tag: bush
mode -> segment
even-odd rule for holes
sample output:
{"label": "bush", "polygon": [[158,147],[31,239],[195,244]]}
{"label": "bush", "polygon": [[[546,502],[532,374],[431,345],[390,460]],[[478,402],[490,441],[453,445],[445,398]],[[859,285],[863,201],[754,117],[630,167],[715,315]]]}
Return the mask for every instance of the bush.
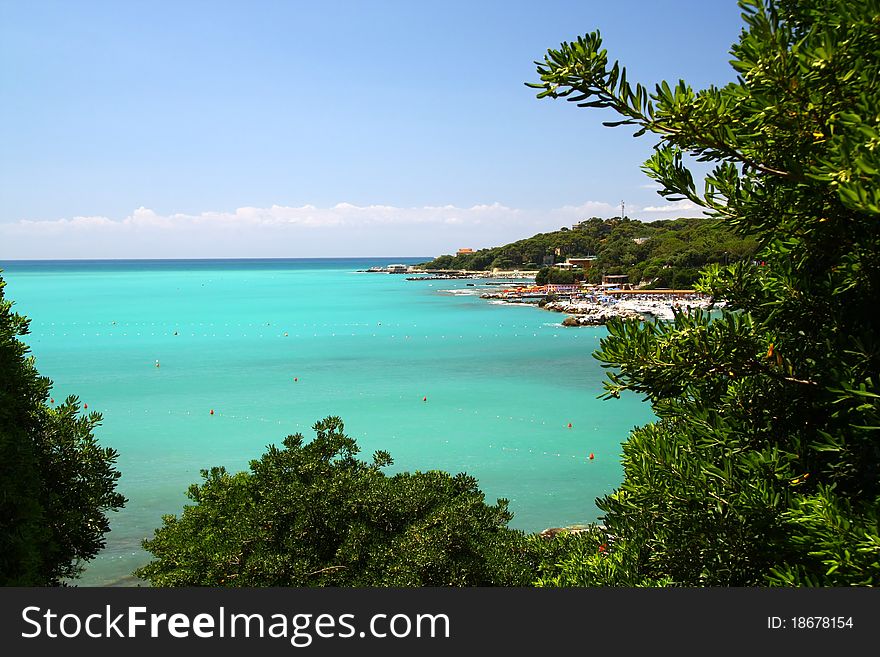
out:
{"label": "bush", "polygon": [[532,580],[532,567],[525,554],[523,533],[507,528],[511,516],[505,499],[488,506],[473,477],[436,471],[405,473],[387,476],[380,469],[392,463],[389,454],[377,451],[370,464],[354,458],[359,450],[354,440],[344,434],[341,419],[331,416],[315,424],[316,438],[307,444],[300,433],[286,438],[281,449],[270,445],[263,457],[250,463],[250,471],[231,474],[221,467],[202,472],[204,483],[191,486],[187,495],[195,504],[186,507],[180,517],[166,516],[154,537],[143,544],[155,559],[134,573],[158,586],[525,586]]}

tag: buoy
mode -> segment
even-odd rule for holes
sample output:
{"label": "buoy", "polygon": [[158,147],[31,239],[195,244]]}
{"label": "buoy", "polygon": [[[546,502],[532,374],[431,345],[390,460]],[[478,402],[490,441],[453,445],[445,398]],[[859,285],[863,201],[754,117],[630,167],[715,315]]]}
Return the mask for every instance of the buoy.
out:
{"label": "buoy", "polygon": [[572,423],[568,423],[568,428],[572,428]]}
{"label": "buoy", "polygon": [[50,403],[52,404],[56,403],[54,401],[54,398],[50,398]]}
{"label": "buoy", "polygon": [[423,397],[423,402],[426,402],[427,401],[427,397],[425,397],[427,396]]}
{"label": "buoy", "polygon": [[298,382],[298,377],[294,377],[294,382]]}
{"label": "buoy", "polygon": [[594,459],[594,453],[591,452],[589,455],[589,459],[592,460]]}
{"label": "buoy", "polygon": [[[210,415],[214,415],[214,411],[212,408],[210,411]],[[591,457],[592,459],[592,454]]]}
{"label": "buoy", "polygon": [[159,360],[156,360],[155,363],[155,367],[159,368],[160,367],[160,363]]}
{"label": "buoy", "polygon": [[84,409],[87,409],[88,408],[88,404],[86,402],[84,405]]}

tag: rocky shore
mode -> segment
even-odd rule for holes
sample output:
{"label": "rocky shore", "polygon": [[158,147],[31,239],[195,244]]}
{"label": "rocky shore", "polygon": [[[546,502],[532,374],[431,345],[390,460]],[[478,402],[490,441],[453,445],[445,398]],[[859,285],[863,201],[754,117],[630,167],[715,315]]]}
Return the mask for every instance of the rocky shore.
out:
{"label": "rocky shore", "polygon": [[[613,318],[628,320],[653,320],[672,321],[676,312],[698,308],[704,310],[723,307],[724,301],[713,301],[710,297],[697,293],[693,290],[633,290],[604,292],[600,289],[580,288],[576,285],[537,285],[521,280],[497,281],[496,272],[472,272],[445,270],[435,270],[424,276],[410,276],[406,280],[441,280],[465,278],[493,278],[492,282],[481,283],[495,288],[479,294],[480,298],[491,300],[495,303],[535,305],[548,311],[569,315],[560,323],[568,327],[604,325]],[[473,294],[458,289],[445,291],[454,294]],[[467,283],[472,287],[477,284]]]}
{"label": "rocky shore", "polygon": [[570,315],[561,323],[565,326],[591,326],[604,325],[610,318],[632,319],[639,320],[648,319],[673,320],[675,309],[684,310],[695,308],[707,309],[712,305],[711,300],[705,297],[671,300],[650,298],[650,294],[643,298],[627,298],[608,303],[587,300],[559,301],[551,301],[541,306],[546,310],[564,313]]}
{"label": "rocky shore", "polygon": [[545,310],[565,313],[569,315],[562,322],[562,326],[594,326],[603,325],[613,318],[642,320],[643,315],[633,310],[595,303],[585,304],[573,304],[569,302],[550,302],[543,306]]}
{"label": "rocky shore", "polygon": [[710,298],[695,294],[676,296],[672,297],[648,292],[611,300],[606,297],[600,301],[597,297],[564,299],[548,301],[545,295],[524,290],[511,293],[502,291],[482,293],[480,298],[495,299],[506,303],[531,304],[549,311],[570,315],[561,322],[565,326],[594,326],[603,325],[613,318],[640,320],[653,319],[668,321],[673,320],[675,310],[685,311],[695,308],[705,309],[724,306],[723,302],[713,302]]}

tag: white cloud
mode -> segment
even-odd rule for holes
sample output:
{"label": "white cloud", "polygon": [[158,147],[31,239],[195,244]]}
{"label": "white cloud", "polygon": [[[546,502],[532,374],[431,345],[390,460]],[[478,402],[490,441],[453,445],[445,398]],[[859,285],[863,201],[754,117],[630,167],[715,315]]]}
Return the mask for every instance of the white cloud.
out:
{"label": "white cloud", "polygon": [[641,208],[641,212],[650,213],[676,213],[696,211],[694,214],[695,217],[701,213],[699,207],[689,200],[684,199],[661,206],[649,206]]}
{"label": "white cloud", "polygon": [[461,247],[484,248],[553,230],[593,216],[610,216],[619,212],[617,206],[599,200],[547,210],[512,208],[498,202],[462,207],[447,205],[404,207],[377,204],[360,206],[345,201],[326,208],[308,204],[300,206],[241,207],[231,211],[207,211],[196,214],[180,213],[163,214],[142,206],[121,219],[102,216],[81,216],[52,220],[0,222],[0,259],[55,258],[286,257],[401,255],[433,255],[452,252]]}

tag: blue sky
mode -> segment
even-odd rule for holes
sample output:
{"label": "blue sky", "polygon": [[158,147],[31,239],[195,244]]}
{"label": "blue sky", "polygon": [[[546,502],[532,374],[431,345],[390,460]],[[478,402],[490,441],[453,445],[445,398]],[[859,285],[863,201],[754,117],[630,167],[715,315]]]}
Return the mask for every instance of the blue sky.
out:
{"label": "blue sky", "polygon": [[741,29],[739,10],[733,0],[501,1],[268,1],[32,2],[0,0],[0,258],[215,257],[287,257],[427,255],[495,245],[591,217],[617,215],[623,199],[629,216],[645,220],[700,214],[698,209],[668,207],[639,168],[653,145],[649,138],[633,139],[628,128],[602,128],[603,114],[560,101],[540,100],[523,83],[537,80],[534,63],[550,48],[595,29],[601,30],[610,55],[627,66],[629,79],[646,83],[683,78],[698,88],[733,80],[728,51]]}

